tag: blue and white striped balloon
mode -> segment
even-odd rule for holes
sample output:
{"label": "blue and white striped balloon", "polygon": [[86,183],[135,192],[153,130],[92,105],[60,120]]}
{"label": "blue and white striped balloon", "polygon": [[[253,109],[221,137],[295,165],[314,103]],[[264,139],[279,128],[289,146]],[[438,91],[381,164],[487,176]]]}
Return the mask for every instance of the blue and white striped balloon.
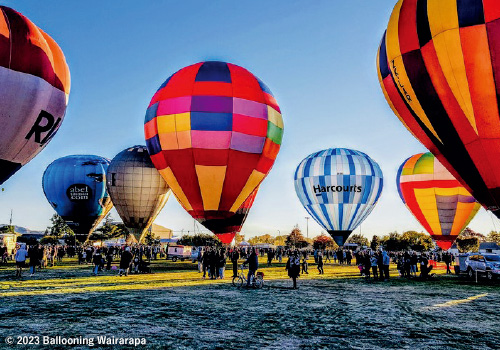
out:
{"label": "blue and white striped balloon", "polygon": [[372,211],[380,196],[383,186],[383,175],[379,165],[364,153],[354,150],[338,148],[321,151],[311,154],[302,161],[296,169],[294,178],[296,192],[301,202],[307,211],[333,238],[339,246],[343,245],[352,231],[357,228]]}

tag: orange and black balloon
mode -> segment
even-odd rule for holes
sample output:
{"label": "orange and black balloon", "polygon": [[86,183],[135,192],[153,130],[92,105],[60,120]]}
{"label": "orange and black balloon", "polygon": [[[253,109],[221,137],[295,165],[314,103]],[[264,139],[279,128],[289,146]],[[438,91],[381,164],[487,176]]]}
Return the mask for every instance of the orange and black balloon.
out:
{"label": "orange and black balloon", "polygon": [[500,218],[500,19],[500,2],[495,0],[472,0],[468,1],[452,0],[429,1],[425,0],[399,0],[395,7],[379,49],[378,60],[378,75],[383,92],[391,108],[408,130],[435,155],[438,159],[482,205]]}

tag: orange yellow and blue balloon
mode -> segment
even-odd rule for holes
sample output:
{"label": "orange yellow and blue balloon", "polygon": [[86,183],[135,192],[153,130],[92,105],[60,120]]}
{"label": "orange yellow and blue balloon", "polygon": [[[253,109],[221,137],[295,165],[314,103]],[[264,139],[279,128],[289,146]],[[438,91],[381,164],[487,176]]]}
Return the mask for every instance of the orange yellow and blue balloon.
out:
{"label": "orange yellow and blue balloon", "polygon": [[460,183],[438,160],[431,152],[418,154],[407,159],[399,168],[397,178],[397,186],[400,197],[410,211],[431,236],[439,247],[445,250],[449,249],[459,235],[476,215],[481,206],[467,190]]}

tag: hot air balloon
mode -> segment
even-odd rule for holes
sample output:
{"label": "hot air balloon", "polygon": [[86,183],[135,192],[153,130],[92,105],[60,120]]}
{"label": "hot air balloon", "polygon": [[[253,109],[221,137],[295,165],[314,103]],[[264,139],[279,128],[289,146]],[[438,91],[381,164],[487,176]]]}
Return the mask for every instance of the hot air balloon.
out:
{"label": "hot air balloon", "polygon": [[225,62],[208,61],[185,67],[169,77],[154,95],[147,110],[145,121],[145,133],[146,143],[153,162],[183,207],[199,222],[216,234],[226,234],[224,220],[234,215],[269,172],[279,151],[283,132],[283,123],[279,108],[269,88],[255,76],[244,68]]}
{"label": "hot air balloon", "polygon": [[500,99],[500,28],[498,20],[500,16],[500,3],[496,1],[469,1],[447,0],[438,1],[410,0],[400,0],[395,6],[379,50],[378,61],[379,79],[386,98],[394,112],[413,135],[436,156],[439,160],[482,205],[500,217],[500,125],[499,105]]}
{"label": "hot air balloon", "polygon": [[471,195],[435,157],[432,153],[416,154],[407,160],[399,167],[397,178],[397,187],[401,198],[410,211],[432,237],[438,246],[445,250],[449,250],[457,237],[475,216],[480,206]]}
{"label": "hot air balloon", "polygon": [[52,206],[74,232],[77,240],[84,243],[90,234],[97,226],[102,219],[111,209],[113,205],[106,189],[106,172],[110,162],[105,158],[93,155],[70,155],[56,160],[49,165],[43,175],[43,190],[47,199]]}
{"label": "hot air balloon", "polygon": [[170,193],[167,185],[152,163],[148,152],[146,146],[133,146],[122,151],[113,158],[108,168],[106,179],[108,192],[115,207],[128,230],[134,235],[136,239],[140,242],[146,232],[166,203]]}
{"label": "hot air balloon", "polygon": [[307,211],[332,237],[339,246],[343,245],[353,230],[363,222],[373,209],[379,198],[383,187],[383,175],[379,165],[364,153],[354,150],[338,148],[320,151],[312,154],[305,158],[298,166],[295,172],[295,189],[299,199]]}
{"label": "hot air balloon", "polygon": [[211,227],[219,227],[218,231],[216,235],[223,244],[230,244],[234,238],[236,234],[240,232],[246,220],[250,210],[253,204],[259,188],[258,186],[243,203],[241,207],[236,211],[236,213],[224,219],[210,219],[214,221],[210,222],[205,221],[205,225]]}
{"label": "hot air balloon", "polygon": [[63,54],[56,42],[28,19],[21,14],[7,7],[0,6],[2,13],[0,17],[0,185],[38,154],[48,143],[58,130],[64,117],[70,89],[70,73]]}

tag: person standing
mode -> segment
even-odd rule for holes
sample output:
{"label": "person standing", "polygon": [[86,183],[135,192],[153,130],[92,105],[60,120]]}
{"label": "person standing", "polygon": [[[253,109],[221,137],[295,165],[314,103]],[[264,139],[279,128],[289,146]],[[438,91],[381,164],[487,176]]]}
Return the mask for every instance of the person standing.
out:
{"label": "person standing", "polygon": [[247,277],[247,287],[249,287],[251,282],[254,277],[256,272],[258,269],[259,265],[258,261],[258,257],[256,253],[255,248],[252,248],[250,255],[244,263],[244,265],[248,263],[249,269],[249,271]]}
{"label": "person standing", "polygon": [[238,260],[240,257],[238,250],[235,248],[232,253],[231,255],[231,259],[233,270],[233,278],[238,276]]}
{"label": "person standing", "polygon": [[384,280],[383,265],[383,252],[381,247],[377,255],[377,261],[379,276],[379,278],[382,282]]}
{"label": "person standing", "polygon": [[291,255],[290,253],[285,269],[288,270],[288,274],[291,279],[292,277],[293,283],[293,289],[297,289],[297,283],[296,281],[300,274],[300,260],[299,255],[297,251],[294,251]]}
{"label": "person standing", "polygon": [[93,271],[93,275],[96,276],[98,275],[99,268],[102,262],[101,250],[99,249],[97,249],[93,256],[93,260],[92,261],[94,265]]}
{"label": "person standing", "polygon": [[378,257],[376,252],[371,256],[370,260],[373,276],[374,280],[378,280]]}
{"label": "person standing", "polygon": [[218,276],[220,279],[224,279],[224,275],[226,263],[225,249],[221,249],[219,252],[218,257]]}
{"label": "person standing", "polygon": [[26,258],[28,257],[28,252],[24,244],[22,244],[15,254],[16,268],[16,277],[22,277],[22,268],[25,267]]}
{"label": "person standing", "polygon": [[36,245],[34,245],[29,248],[28,255],[30,259],[29,265],[30,267],[30,276],[33,276],[36,270],[36,266],[39,265],[39,257],[38,246]]}
{"label": "person standing", "polygon": [[385,250],[382,254],[383,270],[384,280],[389,280],[389,275],[390,257]]}
{"label": "person standing", "polygon": [[302,264],[302,268],[301,273],[303,274],[305,274],[303,273],[308,274],[308,268],[307,255],[303,257]]}
{"label": "person standing", "polygon": [[206,247],[203,254],[202,258],[203,274],[202,278],[205,279],[208,271],[208,275],[210,278],[209,263],[209,247]]}
{"label": "person standing", "polygon": [[109,248],[106,255],[106,260],[107,264],[106,269],[108,272],[111,268],[111,266],[113,259],[114,253],[112,248]]}
{"label": "person standing", "polygon": [[322,274],[324,274],[323,265],[324,267],[323,259],[323,255],[321,251],[317,253],[317,268],[319,272],[320,276]]}
{"label": "person standing", "polygon": [[119,276],[122,276],[123,272],[125,272],[125,276],[128,276],[129,269],[133,256],[131,252],[130,251],[130,247],[127,246],[121,256],[120,263]]}
{"label": "person standing", "polygon": [[203,271],[203,263],[202,265],[203,257],[203,252],[201,247],[200,246],[198,252],[197,257],[197,261],[199,274],[200,273]]}
{"label": "person standing", "polygon": [[446,274],[450,274],[452,273],[450,268],[451,262],[451,256],[448,252],[444,253],[442,258],[443,260],[446,265]]}

